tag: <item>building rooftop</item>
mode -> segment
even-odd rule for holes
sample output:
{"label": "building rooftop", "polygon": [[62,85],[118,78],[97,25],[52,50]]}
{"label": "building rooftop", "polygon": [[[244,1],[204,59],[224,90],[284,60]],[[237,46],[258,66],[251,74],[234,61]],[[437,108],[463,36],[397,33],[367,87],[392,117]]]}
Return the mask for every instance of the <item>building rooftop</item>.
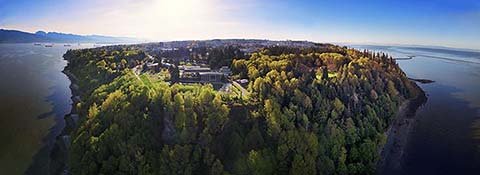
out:
{"label": "building rooftop", "polygon": [[225,73],[217,72],[213,72],[209,71],[211,72],[199,72],[200,75],[219,75],[223,76],[224,74]]}
{"label": "building rooftop", "polygon": [[207,67],[193,66],[179,66],[179,69],[187,72],[191,71],[189,72],[204,71],[211,71],[211,69]]}

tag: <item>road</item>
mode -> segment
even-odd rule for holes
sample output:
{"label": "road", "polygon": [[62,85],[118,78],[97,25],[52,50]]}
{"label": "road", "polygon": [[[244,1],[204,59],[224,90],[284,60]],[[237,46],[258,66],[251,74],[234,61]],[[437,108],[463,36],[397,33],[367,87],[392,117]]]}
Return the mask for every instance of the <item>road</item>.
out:
{"label": "road", "polygon": [[238,83],[235,81],[231,81],[233,85],[239,89],[240,89],[241,92],[243,97],[245,97],[250,95],[250,93]]}

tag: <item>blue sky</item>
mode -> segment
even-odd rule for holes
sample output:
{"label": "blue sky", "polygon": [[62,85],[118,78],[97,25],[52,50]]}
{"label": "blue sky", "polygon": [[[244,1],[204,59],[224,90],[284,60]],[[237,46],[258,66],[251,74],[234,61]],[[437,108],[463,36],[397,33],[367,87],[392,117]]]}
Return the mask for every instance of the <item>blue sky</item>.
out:
{"label": "blue sky", "polygon": [[234,38],[284,39],[309,40],[318,42],[388,44],[411,44],[447,46],[480,49],[480,0],[412,0],[392,1],[368,0],[364,1],[356,0],[275,0],[114,0],[86,0],[82,1],[72,0],[0,0],[0,28],[17,29],[33,32],[39,30],[84,34],[101,34],[105,35],[138,37],[157,41],[189,39]]}

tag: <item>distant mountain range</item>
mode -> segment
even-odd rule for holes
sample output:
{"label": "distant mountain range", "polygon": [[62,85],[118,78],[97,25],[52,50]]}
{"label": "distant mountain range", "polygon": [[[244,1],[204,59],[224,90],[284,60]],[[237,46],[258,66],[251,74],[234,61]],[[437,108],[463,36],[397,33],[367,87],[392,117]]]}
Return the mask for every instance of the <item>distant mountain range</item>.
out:
{"label": "distant mountain range", "polygon": [[39,31],[35,33],[31,33],[15,30],[10,30],[0,29],[0,43],[40,43],[44,42],[49,43],[134,43],[143,42],[140,40],[135,38],[121,37],[116,37],[96,35],[83,35],[69,34],[54,32],[49,32]]}

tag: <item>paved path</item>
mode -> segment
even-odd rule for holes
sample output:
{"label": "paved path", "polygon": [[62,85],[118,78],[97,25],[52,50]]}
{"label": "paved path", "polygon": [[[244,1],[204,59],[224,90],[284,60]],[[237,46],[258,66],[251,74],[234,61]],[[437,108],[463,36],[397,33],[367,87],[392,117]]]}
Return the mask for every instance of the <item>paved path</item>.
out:
{"label": "paved path", "polygon": [[140,78],[138,74],[139,74],[139,68],[141,68],[141,65],[140,65],[133,67],[132,70],[137,79],[144,84],[143,82]]}
{"label": "paved path", "polygon": [[239,89],[240,89],[241,93],[242,93],[241,95],[245,97],[250,95],[250,93],[238,83],[236,81],[232,81],[232,84]]}

